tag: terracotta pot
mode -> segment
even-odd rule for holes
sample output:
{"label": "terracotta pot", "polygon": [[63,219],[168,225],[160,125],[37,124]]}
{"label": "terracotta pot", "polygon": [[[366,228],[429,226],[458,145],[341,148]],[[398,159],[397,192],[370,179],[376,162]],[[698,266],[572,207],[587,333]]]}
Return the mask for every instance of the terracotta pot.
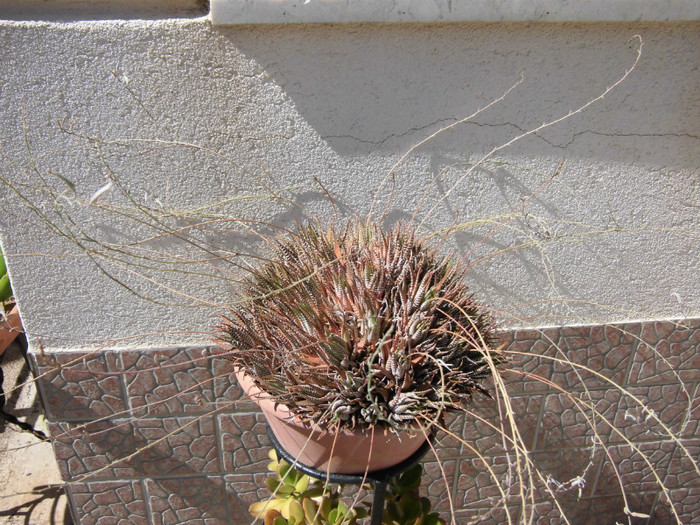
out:
{"label": "terracotta pot", "polygon": [[14,306],[6,316],[6,320],[0,318],[0,355],[2,355],[6,349],[22,331],[22,326],[17,306]]}
{"label": "terracotta pot", "polygon": [[315,425],[302,423],[285,405],[275,405],[273,400],[256,386],[251,378],[238,370],[236,376],[243,390],[262,410],[272,431],[283,448],[293,457],[306,466],[333,473],[352,474],[363,474],[367,468],[371,471],[387,468],[396,465],[416,452],[427,439],[422,430],[394,432],[388,429],[379,429],[359,431],[342,430],[337,433],[328,431]]}

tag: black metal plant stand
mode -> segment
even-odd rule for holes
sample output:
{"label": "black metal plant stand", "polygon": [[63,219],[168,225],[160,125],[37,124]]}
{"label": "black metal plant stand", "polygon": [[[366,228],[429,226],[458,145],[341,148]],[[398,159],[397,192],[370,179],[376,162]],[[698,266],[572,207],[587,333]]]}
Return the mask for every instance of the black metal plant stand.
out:
{"label": "black metal plant stand", "polygon": [[314,478],[339,484],[356,484],[369,483],[373,485],[374,491],[370,525],[381,525],[386,496],[386,488],[389,480],[407,470],[418,462],[430,448],[431,435],[414,454],[394,466],[379,470],[371,471],[366,474],[344,474],[330,473],[305,465],[299,462],[282,447],[273,432],[268,426],[268,434],[273,446],[280,457],[292,465],[298,470]]}

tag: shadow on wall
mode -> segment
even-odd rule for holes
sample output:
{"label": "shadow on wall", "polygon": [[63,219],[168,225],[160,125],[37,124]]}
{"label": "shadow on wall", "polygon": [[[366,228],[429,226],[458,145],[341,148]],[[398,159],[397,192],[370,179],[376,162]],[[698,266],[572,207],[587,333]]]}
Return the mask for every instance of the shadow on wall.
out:
{"label": "shadow on wall", "polygon": [[[386,26],[349,24],[341,26],[214,27],[216,31],[261,68],[290,97],[299,113],[340,156],[403,152],[430,133],[491,103],[524,74],[524,82],[510,96],[477,118],[440,137],[434,144],[442,151],[479,155],[551,119],[561,117],[603,92],[633,63],[637,41],[627,41],[651,28],[637,24],[560,25],[500,24],[496,31],[493,24],[396,25]],[[643,58],[634,74],[621,87],[580,116],[527,139],[509,149],[527,148],[528,156],[547,155],[575,157],[647,166],[691,167],[695,164],[688,145],[698,139],[692,136],[693,122],[700,120],[699,108],[687,102],[699,79],[692,74],[693,53],[679,56],[669,64],[667,50],[652,40],[645,45]]]}
{"label": "shadow on wall", "polygon": [[[351,167],[376,169],[373,184],[364,173],[348,172],[348,193],[364,198],[359,189],[371,187],[382,198],[395,188],[385,185],[381,194],[376,185],[398,157],[440,129],[454,123],[493,102],[524,75],[524,81],[506,97],[470,121],[457,126],[416,149],[397,172],[395,183],[403,200],[390,201],[389,219],[408,221],[425,189],[429,187],[431,201],[420,210],[420,218],[439,200],[441,217],[426,224],[434,231],[464,221],[513,212],[565,161],[561,177],[530,201],[525,212],[553,219],[549,224],[515,224],[536,249],[523,255],[508,253],[500,258],[518,257],[513,266],[523,270],[511,283],[489,283],[487,294],[499,306],[502,295],[512,297],[518,282],[533,282],[533,289],[549,289],[551,275],[560,285],[555,294],[608,304],[607,287],[590,291],[579,276],[605,267],[612,280],[631,288],[636,286],[626,268],[637,268],[638,261],[626,258],[601,234],[583,262],[568,263],[578,255],[559,244],[549,250],[553,268],[543,271],[539,248],[565,234],[580,234],[573,225],[594,224],[600,231],[611,232],[620,225],[643,230],[656,220],[660,229],[690,221],[695,212],[677,197],[697,194],[697,184],[681,170],[695,170],[700,107],[691,102],[700,78],[693,61],[698,41],[683,42],[677,37],[692,26],[685,24],[507,24],[349,25],[213,27],[226,46],[240,52],[250,61],[251,77],[266,80],[266,89],[282,91],[279,105],[289,104],[298,129],[308,126],[313,130],[300,140],[318,138]],[[583,112],[499,151],[492,162],[462,178],[474,162],[521,134],[577,110],[605,92],[633,65],[638,47],[638,33],[645,39],[641,59],[632,74],[617,88]],[[514,244],[502,231],[483,242],[490,226],[454,235],[459,246],[479,245],[479,253],[468,252],[473,261]],[[299,147],[299,136],[288,142],[291,148]],[[657,259],[653,264],[658,268],[671,264]],[[525,295],[516,299],[524,304],[534,299]],[[475,279],[490,282],[485,271]],[[668,287],[659,294],[668,297],[673,290]],[[659,250],[664,258],[674,247]]]}

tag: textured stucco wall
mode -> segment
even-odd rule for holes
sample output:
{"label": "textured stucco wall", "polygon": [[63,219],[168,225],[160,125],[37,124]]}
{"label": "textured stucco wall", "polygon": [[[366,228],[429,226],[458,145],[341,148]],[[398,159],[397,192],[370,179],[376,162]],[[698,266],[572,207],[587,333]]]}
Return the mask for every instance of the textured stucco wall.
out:
{"label": "textured stucco wall", "polygon": [[[27,332],[53,349],[87,346],[89,341],[158,332],[152,336],[109,344],[132,347],[202,343],[220,305],[230,299],[230,284],[199,274],[229,275],[226,264],[185,263],[206,254],[249,249],[256,237],[226,221],[195,230],[199,249],[162,231],[190,227],[195,221],[240,218],[290,224],[289,209],[274,199],[256,197],[271,191],[308,209],[297,214],[333,216],[326,190],[343,214],[366,214],[376,193],[382,210],[392,189],[390,183],[377,193],[382,178],[412,145],[492,101],[524,75],[524,80],[504,101],[414,151],[399,168],[386,222],[409,219],[431,179],[442,172],[419,213],[420,218],[447,193],[423,227],[430,233],[460,222],[468,226],[450,241],[472,260],[504,251],[474,266],[471,276],[475,293],[517,327],[695,316],[700,312],[698,237],[700,182],[698,171],[700,34],[697,23],[651,24],[508,24],[350,25],[213,27],[207,19],[156,21],[110,21],[57,24],[22,22],[0,22],[0,146],[3,180],[30,197],[30,209],[4,184],[0,233]],[[638,68],[617,89],[583,113],[501,151],[478,170],[461,180],[470,163],[522,132],[577,109],[619,79],[635,60],[637,33],[645,40]],[[116,186],[90,207],[86,203],[112,177],[134,201]],[[76,237],[72,243],[46,226],[41,215]],[[500,218],[515,212],[511,221],[479,245]],[[144,205],[150,206],[150,225],[143,224]],[[158,262],[163,253],[182,259]],[[545,184],[564,160],[560,175]],[[521,211],[521,203],[541,187]]]}

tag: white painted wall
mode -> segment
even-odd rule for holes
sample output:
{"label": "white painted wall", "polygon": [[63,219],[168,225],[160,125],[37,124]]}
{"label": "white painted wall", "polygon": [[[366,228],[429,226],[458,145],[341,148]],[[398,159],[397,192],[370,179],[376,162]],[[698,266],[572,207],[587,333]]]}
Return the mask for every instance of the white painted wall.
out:
{"label": "white painted wall", "polygon": [[[470,275],[475,293],[512,325],[538,325],[700,315],[699,242],[700,179],[698,172],[700,31],[698,23],[584,24],[374,24],[214,27],[208,19],[60,23],[0,22],[0,175],[29,198],[31,210],[5,185],[2,190],[1,238],[27,331],[50,348],[94,347],[97,340],[158,333],[154,335],[107,343],[113,346],[146,346],[206,342],[217,312],[232,297],[229,282],[202,277],[201,273],[229,276],[232,265],[188,263],[206,253],[139,221],[134,202],[151,206],[166,229],[191,233],[214,255],[253,248],[257,237],[232,222],[216,222],[195,230],[188,226],[199,220],[251,219],[289,224],[289,212],[273,199],[256,198],[274,188],[278,194],[307,208],[307,215],[333,216],[325,191],[333,195],[340,212],[366,214],[376,193],[382,210],[392,186],[377,190],[384,175],[414,144],[499,97],[524,74],[524,80],[505,100],[415,150],[396,171],[396,187],[386,221],[408,220],[432,178],[450,166],[432,188],[419,216],[438,203],[423,227],[429,233],[459,222],[467,224],[452,244],[471,260],[504,251],[474,266]],[[467,165],[517,135],[586,104],[618,80],[635,61],[637,33],[645,40],[640,62],[623,84],[583,113],[500,151],[477,171],[467,175]],[[115,188],[89,207],[88,200],[116,176],[135,202]],[[69,223],[80,247],[47,228],[37,211],[65,231]],[[482,243],[495,224],[513,212],[519,213]],[[135,296],[96,268],[95,264],[139,294]],[[563,161],[562,173],[543,186]],[[164,254],[178,264],[154,261]],[[75,197],[62,177],[75,185]]]}

